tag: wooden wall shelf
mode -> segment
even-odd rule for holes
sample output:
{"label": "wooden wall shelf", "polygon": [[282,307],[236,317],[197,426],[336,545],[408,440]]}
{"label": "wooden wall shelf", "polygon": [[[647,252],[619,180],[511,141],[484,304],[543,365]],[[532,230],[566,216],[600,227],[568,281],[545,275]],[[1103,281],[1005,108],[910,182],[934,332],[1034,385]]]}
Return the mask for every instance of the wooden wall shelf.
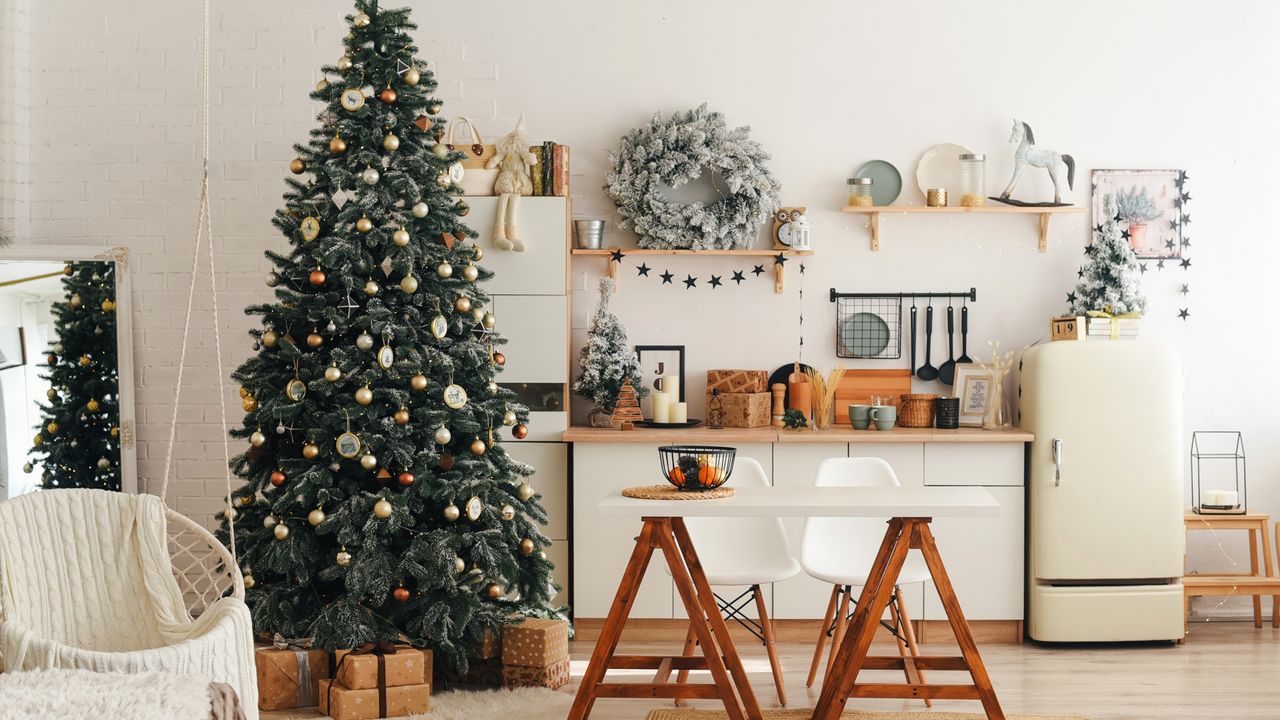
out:
{"label": "wooden wall shelf", "polygon": [[[704,250],[631,248],[621,250],[624,257],[636,255],[641,256],[712,256],[777,258],[780,254],[787,258],[809,256],[813,255],[813,250],[742,249],[744,250]],[[617,279],[618,263],[613,260],[613,255],[621,249],[615,247],[607,249],[572,249],[572,256],[590,256],[606,258],[608,277]],[[774,266],[775,284],[775,293],[781,294],[784,290],[785,265],[777,262]]]}
{"label": "wooden wall shelf", "polygon": [[937,207],[894,205],[888,206],[845,206],[842,212],[870,215],[871,251],[880,250],[880,216],[885,213],[894,214],[908,214],[912,213],[935,214],[963,213],[969,214],[1018,215],[1039,215],[1039,251],[1043,252],[1047,250],[1047,234],[1051,216],[1058,214],[1072,214],[1084,212],[1087,208],[1075,206],[1043,207],[1023,207],[995,204],[978,207]]}

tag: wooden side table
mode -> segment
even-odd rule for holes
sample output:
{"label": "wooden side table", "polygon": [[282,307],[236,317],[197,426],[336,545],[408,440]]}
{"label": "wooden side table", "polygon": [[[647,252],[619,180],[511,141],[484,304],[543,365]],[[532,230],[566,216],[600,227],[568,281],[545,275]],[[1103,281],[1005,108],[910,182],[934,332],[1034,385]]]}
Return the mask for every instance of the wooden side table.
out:
{"label": "wooden side table", "polygon": [[[1223,515],[1203,514],[1187,511],[1183,517],[1187,531],[1210,531],[1243,530],[1248,531],[1250,569],[1248,573],[1221,573],[1184,575],[1183,581],[1186,604],[1184,618],[1189,615],[1190,599],[1197,596],[1223,596],[1239,592],[1253,596],[1254,627],[1262,628],[1262,595],[1272,595],[1272,626],[1280,629],[1280,578],[1276,577],[1269,535],[1271,530],[1269,515],[1254,513],[1239,515]],[[1277,528],[1277,542],[1280,543],[1280,528]],[[1261,547],[1261,569],[1259,561],[1259,543]]]}

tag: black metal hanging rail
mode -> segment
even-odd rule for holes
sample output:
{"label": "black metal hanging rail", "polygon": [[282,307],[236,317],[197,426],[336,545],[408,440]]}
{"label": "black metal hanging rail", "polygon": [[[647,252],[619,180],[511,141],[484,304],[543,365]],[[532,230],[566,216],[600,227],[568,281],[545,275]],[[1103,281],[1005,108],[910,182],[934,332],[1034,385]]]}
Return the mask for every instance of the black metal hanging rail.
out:
{"label": "black metal hanging rail", "polygon": [[838,298],[859,298],[863,299],[872,298],[935,298],[966,299],[976,302],[976,288],[971,287],[969,291],[956,293],[944,292],[925,292],[913,293],[909,292],[889,293],[880,292],[862,293],[838,293],[835,288],[830,288],[830,302],[836,302]]}

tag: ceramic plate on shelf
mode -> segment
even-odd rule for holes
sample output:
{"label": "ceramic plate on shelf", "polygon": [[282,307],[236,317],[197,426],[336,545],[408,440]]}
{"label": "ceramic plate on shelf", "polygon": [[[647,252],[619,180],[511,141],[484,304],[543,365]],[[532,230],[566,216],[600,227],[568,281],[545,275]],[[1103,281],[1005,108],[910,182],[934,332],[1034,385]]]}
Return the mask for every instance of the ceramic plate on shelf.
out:
{"label": "ceramic plate on shelf", "polygon": [[869,177],[873,179],[872,192],[873,205],[884,206],[891,205],[899,197],[902,187],[902,180],[899,171],[889,162],[882,160],[873,160],[865,163],[856,170],[855,177]]}
{"label": "ceramic plate on shelf", "polygon": [[873,312],[859,312],[847,317],[840,332],[839,341],[843,355],[863,359],[878,357],[888,346],[891,338],[889,326],[883,318]]}
{"label": "ceramic plate on shelf", "polygon": [[973,152],[957,144],[946,143],[930,147],[923,153],[917,165],[916,177],[922,203],[926,200],[928,190],[934,188],[943,188],[948,190],[949,195],[959,201],[960,167],[959,155]]}

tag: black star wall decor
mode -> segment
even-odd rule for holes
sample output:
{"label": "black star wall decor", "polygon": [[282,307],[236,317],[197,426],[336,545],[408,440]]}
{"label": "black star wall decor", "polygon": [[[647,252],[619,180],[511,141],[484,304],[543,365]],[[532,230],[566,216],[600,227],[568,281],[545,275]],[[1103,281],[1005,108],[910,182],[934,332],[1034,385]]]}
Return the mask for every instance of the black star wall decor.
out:
{"label": "black star wall decor", "polygon": [[686,286],[686,289],[692,289],[696,287],[697,278],[696,278],[691,275],[687,275],[687,279],[683,281]]}
{"label": "black star wall decor", "polygon": [[664,271],[660,276],[662,280],[662,284],[671,284],[674,276],[668,271]]}
{"label": "black star wall decor", "polygon": [[714,289],[720,287],[722,283],[721,277],[716,275],[712,275],[709,282],[710,286]]}
{"label": "black star wall decor", "polygon": [[1178,314],[1180,319],[1185,320],[1189,318],[1189,309],[1187,308],[1180,309]]}
{"label": "black star wall decor", "polygon": [[754,275],[758,276],[765,272],[763,264],[759,265],[755,265],[752,271],[751,271]]}
{"label": "black star wall decor", "polygon": [[639,276],[643,276],[648,277],[650,269],[647,264],[642,264],[636,268]]}
{"label": "black star wall decor", "polygon": [[[674,285],[678,282],[683,284],[686,290],[697,290],[699,278],[689,273],[683,281],[668,269],[663,269],[661,273],[644,262],[637,264],[632,261],[637,278],[654,278],[661,285]],[[705,281],[702,287],[713,291],[726,287],[730,280],[736,285],[740,286],[749,279],[746,274],[750,273],[755,279],[766,274],[766,263],[752,265],[750,270],[742,269],[728,270],[731,275],[726,281],[725,274],[709,274],[709,279]],[[619,249],[613,249],[608,252],[609,263],[625,264],[628,256]],[[776,267],[783,266],[789,258],[783,251],[769,256]],[[802,276],[807,268],[802,262],[798,267]],[[766,279],[772,284],[773,278],[771,273]],[[304,278],[299,277],[299,282],[303,282]]]}
{"label": "black star wall decor", "polygon": [[731,280],[737,284],[741,284],[745,279],[743,272],[735,270],[732,275]]}
{"label": "black star wall decor", "polygon": [[625,256],[620,249],[615,249],[610,253],[611,258],[611,262],[621,263]]}

